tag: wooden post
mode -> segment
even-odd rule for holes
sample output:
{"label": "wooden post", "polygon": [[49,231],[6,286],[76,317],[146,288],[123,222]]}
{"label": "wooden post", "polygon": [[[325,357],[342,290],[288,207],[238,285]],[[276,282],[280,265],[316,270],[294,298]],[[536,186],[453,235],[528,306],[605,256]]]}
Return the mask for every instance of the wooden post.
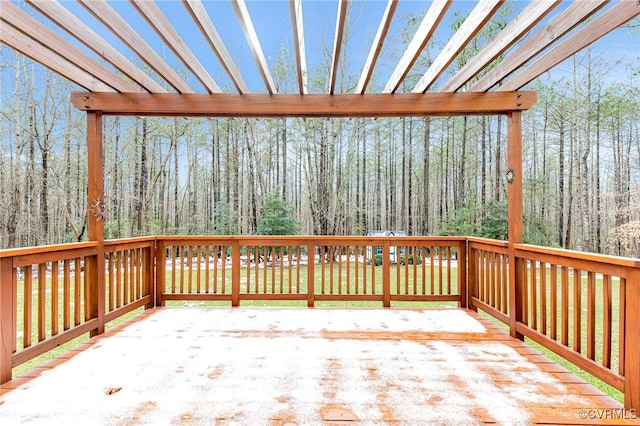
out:
{"label": "wooden post", "polygon": [[144,267],[143,282],[143,296],[147,295],[150,296],[150,302],[145,305],[145,309],[149,309],[155,306],[155,288],[154,284],[155,280],[155,263],[156,255],[155,250],[156,248],[154,239],[154,245],[143,249],[143,263]]}
{"label": "wooden post", "polygon": [[458,270],[458,291],[460,295],[460,302],[459,306],[468,309],[470,306],[469,299],[470,295],[469,286],[469,281],[467,273],[468,263],[468,255],[467,240],[465,240],[458,243],[458,254],[457,258]]}
{"label": "wooden post", "polygon": [[234,239],[231,244],[232,250],[232,255],[231,253],[232,261],[232,306],[237,308],[240,304],[239,294],[240,292],[240,245],[238,240]]}
{"label": "wooden post", "polygon": [[626,409],[640,412],[640,364],[638,361],[640,358],[640,333],[638,333],[640,325],[640,268],[634,268],[628,275],[626,281],[626,306],[624,307],[625,325],[624,375],[625,379],[624,386],[624,405]]}
{"label": "wooden post", "polygon": [[105,293],[105,263],[104,240],[104,210],[105,206],[104,191],[103,132],[102,112],[89,111],[87,115],[87,139],[88,183],[88,240],[97,242],[97,255],[85,258],[87,273],[85,277],[88,283],[87,290],[89,294],[89,318],[98,318],[98,327],[90,332],[93,336],[104,332]]}
{"label": "wooden post", "polygon": [[520,271],[521,265],[517,260],[515,254],[515,244],[523,242],[523,219],[522,176],[522,120],[520,111],[512,111],[507,114],[507,190],[508,212],[508,229],[509,277],[510,288],[509,301],[509,319],[510,335],[522,340],[523,336],[516,332],[516,323],[522,321],[521,298],[522,275]]}
{"label": "wooden post", "polygon": [[[164,243],[164,239],[156,239],[155,244],[155,285],[152,291],[155,291],[155,301],[154,306],[165,306],[164,295],[166,284],[166,248]],[[175,264],[175,259],[172,257],[171,261]]]}
{"label": "wooden post", "polygon": [[477,250],[468,246],[468,241],[467,244],[467,256],[468,260],[467,273],[467,292],[468,304],[467,308],[477,312],[477,309],[473,303],[472,298],[478,296],[478,257]]}
{"label": "wooden post", "polygon": [[12,357],[15,347],[16,325],[16,314],[14,304],[16,300],[16,271],[13,267],[13,257],[7,257],[5,258],[0,258],[0,384],[6,383],[12,379]]}
{"label": "wooden post", "polygon": [[311,243],[307,247],[307,262],[308,266],[307,281],[307,306],[310,308],[315,306],[315,272],[314,268],[315,262],[315,244]]}
{"label": "wooden post", "polygon": [[[382,275],[383,305],[384,308],[389,308],[391,304],[390,299],[391,299],[390,290],[390,244],[388,240],[382,241],[382,264],[383,268]],[[375,262],[375,255],[372,259],[372,262]]]}

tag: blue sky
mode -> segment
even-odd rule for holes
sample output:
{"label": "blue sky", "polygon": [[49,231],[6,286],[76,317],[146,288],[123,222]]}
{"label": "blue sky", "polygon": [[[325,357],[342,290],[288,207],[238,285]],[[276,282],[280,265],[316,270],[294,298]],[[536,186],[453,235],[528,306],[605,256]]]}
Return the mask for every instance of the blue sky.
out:
{"label": "blue sky", "polygon": [[[293,56],[292,35],[287,1],[259,0],[248,0],[247,5],[265,55],[273,73],[274,65],[283,48]],[[240,69],[251,91],[264,93],[265,87],[259,75],[231,3],[225,0],[205,0],[205,5],[213,22]],[[358,78],[387,2],[380,0],[356,0],[351,3],[349,19],[350,39],[345,51],[349,73]],[[332,51],[338,2],[334,0],[303,1],[307,62],[310,72],[321,66],[323,59],[321,53],[325,47]],[[231,82],[197,29],[181,2],[177,0],[163,0],[158,2],[165,15],[169,17],[180,34],[200,59],[218,85],[222,87],[233,87]],[[392,71],[410,38],[406,38],[404,43],[398,40],[409,15],[417,16],[420,21],[431,2],[412,0],[400,0],[389,34],[383,53],[376,68],[377,77],[384,83]],[[625,62],[639,62],[640,48],[640,31],[631,32],[625,29],[618,29],[593,45],[594,51]],[[135,28],[144,36],[151,46],[171,64],[178,68],[184,68],[127,0],[111,1],[112,6]],[[64,0],[63,4],[79,16],[107,40],[129,57],[135,55],[75,1]],[[452,35],[451,25],[457,14],[464,16],[476,5],[474,1],[455,1],[436,33],[436,39],[443,43]],[[529,2],[512,0],[513,16],[521,11]],[[203,91],[202,86],[194,77],[188,80],[196,91]],[[566,8],[564,3],[551,13],[551,17]],[[28,6],[23,7],[34,16],[42,18]],[[611,73],[626,78],[626,68],[621,72]],[[562,72],[562,65],[556,71]],[[548,18],[539,27],[548,22]],[[424,69],[415,71],[424,73]]]}

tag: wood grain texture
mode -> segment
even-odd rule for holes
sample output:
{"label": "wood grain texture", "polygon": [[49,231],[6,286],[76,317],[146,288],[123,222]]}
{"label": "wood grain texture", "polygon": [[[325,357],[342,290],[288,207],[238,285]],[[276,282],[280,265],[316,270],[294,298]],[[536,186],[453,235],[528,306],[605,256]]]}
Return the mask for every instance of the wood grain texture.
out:
{"label": "wood grain texture", "polygon": [[[187,421],[205,424],[251,418],[254,424],[275,424],[298,423],[305,409],[307,422],[316,420],[328,424],[491,424],[638,425],[640,421],[627,412],[625,417],[581,418],[583,410],[593,410],[593,414],[622,413],[622,405],[522,342],[512,338],[492,322],[472,311],[455,309],[437,310],[398,309],[384,310],[242,308],[241,309],[196,308],[153,308],[80,347],[0,387],[0,416],[14,415],[24,409],[23,415],[46,419],[51,413],[44,404],[30,404],[30,395],[52,386],[51,400],[65,400],[57,405],[76,420],[86,415],[121,419],[132,406],[131,401],[170,398],[181,405],[156,404],[153,411],[140,412],[137,421],[152,423],[155,418],[179,418],[180,413],[195,413]],[[130,392],[129,398],[100,405],[87,414],[74,395],[91,387],[102,389],[106,382],[109,388]],[[199,384],[196,393],[184,390],[177,393],[172,381]],[[140,372],[141,379],[126,380],[116,374],[123,368]],[[78,374],[61,381],[57,379],[63,363]],[[166,367],[161,375],[144,367],[150,360]],[[14,392],[20,392],[23,409],[10,404]],[[227,402],[242,407],[242,412],[228,411],[223,404]],[[90,370],[94,364],[102,365],[105,373],[94,375]],[[462,317],[471,328],[451,328]],[[247,404],[247,399],[257,396],[266,404]],[[300,405],[301,389],[307,398]],[[288,357],[286,365],[282,370],[283,357]],[[84,351],[83,357],[74,356]]]}
{"label": "wood grain texture", "polygon": [[71,100],[76,108],[87,111],[100,111],[107,115],[166,116],[248,117],[359,117],[442,116],[472,114],[484,115],[505,114],[510,111],[518,111],[530,109],[537,100],[536,92],[526,91],[522,92],[488,93],[483,92],[407,94],[329,95],[295,95],[283,94],[279,95],[191,94],[143,94],[125,93],[119,94],[76,92],[71,93]]}

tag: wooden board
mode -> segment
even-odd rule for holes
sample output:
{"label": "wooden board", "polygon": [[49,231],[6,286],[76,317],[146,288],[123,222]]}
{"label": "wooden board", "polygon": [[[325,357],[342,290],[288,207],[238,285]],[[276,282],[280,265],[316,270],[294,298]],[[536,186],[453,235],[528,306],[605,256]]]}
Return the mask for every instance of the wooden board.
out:
{"label": "wooden board", "polygon": [[[622,410],[622,405],[503,331],[500,327],[473,312],[459,309],[412,309],[158,308],[146,311],[132,321],[91,340],[89,344],[3,386],[0,395],[0,417],[19,423],[34,416],[64,421],[64,417],[106,424],[141,424],[161,419],[178,424],[237,422],[243,424],[526,424],[640,424],[634,412]],[[46,404],[32,404],[42,394],[50,396]]]}

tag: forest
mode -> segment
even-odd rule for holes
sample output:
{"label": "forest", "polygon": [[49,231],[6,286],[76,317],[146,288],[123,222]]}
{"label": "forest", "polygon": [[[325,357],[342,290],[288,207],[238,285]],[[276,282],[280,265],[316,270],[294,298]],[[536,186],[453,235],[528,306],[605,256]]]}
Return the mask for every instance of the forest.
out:
{"label": "forest", "polygon": [[[106,239],[143,235],[291,233],[325,235],[364,235],[370,230],[401,230],[410,235],[475,235],[506,240],[506,124],[503,116],[328,119],[158,118],[104,117],[105,200],[87,200],[86,117],[69,103],[69,94],[78,88],[32,61],[3,47],[1,52],[0,161],[0,249],[87,240],[87,214],[103,202]],[[525,242],[614,255],[640,257],[640,59],[623,65],[588,49],[563,64],[564,72],[540,79],[526,89],[538,91],[538,103],[523,115]],[[272,65],[280,92],[294,91],[295,71],[284,66],[288,51]],[[327,73],[322,67],[309,71],[310,86],[323,87]],[[265,227],[263,218],[270,214],[286,219],[285,227]],[[343,94],[357,77],[341,64]],[[626,69],[626,80],[609,78],[614,65]],[[468,47],[452,66],[461,67],[477,45]],[[406,91],[420,76],[408,75]],[[415,24],[416,18],[407,17],[407,28]],[[492,36],[488,29],[476,43]],[[428,51],[421,60],[429,63]],[[374,78],[372,85],[385,85]]]}

